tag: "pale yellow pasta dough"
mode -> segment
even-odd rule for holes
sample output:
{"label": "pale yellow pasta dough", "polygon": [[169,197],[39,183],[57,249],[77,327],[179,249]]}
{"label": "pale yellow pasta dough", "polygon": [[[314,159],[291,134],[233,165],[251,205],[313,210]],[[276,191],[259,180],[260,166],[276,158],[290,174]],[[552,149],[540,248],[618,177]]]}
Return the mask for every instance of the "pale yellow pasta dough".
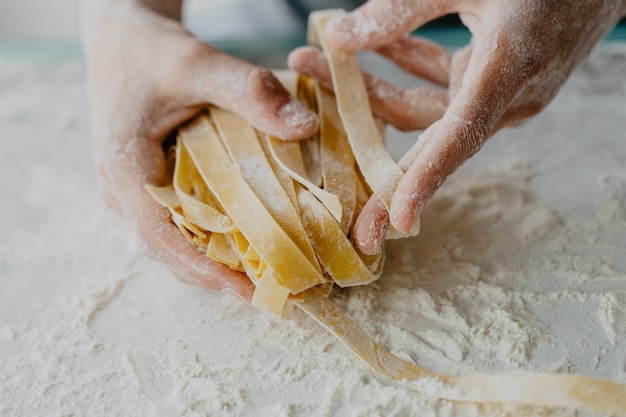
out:
{"label": "pale yellow pasta dough", "polygon": [[257,131],[238,115],[213,107],[179,130],[174,167],[170,185],[147,188],[156,200],[170,211],[173,221],[187,238],[214,259],[248,275],[256,287],[252,302],[255,306],[278,315],[285,314],[287,305],[297,306],[331,332],[376,372],[419,391],[454,401],[506,403],[581,408],[611,413],[626,413],[626,385],[589,377],[563,374],[519,374],[460,376],[443,375],[398,358],[371,338],[326,297],[334,284],[344,287],[370,283],[381,274],[384,255],[365,256],[356,250],[350,240],[350,229],[360,209],[373,192],[388,206],[402,173],[385,149],[380,127],[372,116],[357,59],[353,53],[333,49],[322,35],[325,23],[340,10],[313,13],[310,20],[310,38],[324,48],[333,76],[335,95],[321,88],[314,80],[287,71],[277,74],[287,89],[319,112],[321,127],[319,133],[301,143],[282,141]]}

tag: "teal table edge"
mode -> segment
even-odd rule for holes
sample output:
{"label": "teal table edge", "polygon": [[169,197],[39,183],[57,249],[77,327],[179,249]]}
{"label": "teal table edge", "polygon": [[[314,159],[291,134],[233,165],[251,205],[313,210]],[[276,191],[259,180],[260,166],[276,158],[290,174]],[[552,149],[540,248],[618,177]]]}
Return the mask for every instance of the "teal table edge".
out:
{"label": "teal table edge", "polygon": [[[257,57],[269,54],[286,54],[295,47],[307,44],[303,35],[271,36],[260,38],[249,38],[222,40],[207,40],[218,48],[230,54],[244,58],[249,57]],[[78,58],[82,57],[80,42],[76,41],[0,41],[0,57],[17,58]],[[450,49],[457,48],[468,43],[471,34],[464,28],[429,28],[416,31],[419,36],[428,38]],[[619,24],[604,38],[603,42],[626,42],[626,24]]]}

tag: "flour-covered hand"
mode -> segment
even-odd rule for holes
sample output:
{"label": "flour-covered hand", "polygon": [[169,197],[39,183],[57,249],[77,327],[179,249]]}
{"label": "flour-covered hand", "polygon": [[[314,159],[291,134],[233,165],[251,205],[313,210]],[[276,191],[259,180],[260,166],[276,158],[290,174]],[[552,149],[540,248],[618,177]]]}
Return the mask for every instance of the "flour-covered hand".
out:
{"label": "flour-covered hand", "polygon": [[181,0],[83,0],[83,44],[86,58],[95,155],[105,199],[135,228],[145,246],[148,255],[164,263],[181,279],[215,289],[231,288],[248,299],[254,288],[246,276],[208,258],[187,241],[171,221],[167,210],[158,205],[145,190],[146,184],[157,185],[165,183],[166,167],[162,143],[178,126],[196,115],[210,103],[240,113],[257,128],[284,139],[297,139],[311,136],[318,128],[318,117],[288,94],[269,70],[263,69],[229,56],[198,40],[183,28],[179,21]]}
{"label": "flour-covered hand", "polygon": [[326,31],[328,38],[338,47],[349,50],[378,49],[404,68],[411,64],[412,47],[407,34],[429,21],[446,14],[457,13],[472,33],[471,43],[453,55],[446,78],[444,74],[440,79],[447,80],[450,103],[442,118],[425,130],[415,145],[400,163],[406,173],[396,192],[388,215],[379,203],[371,201],[363,211],[355,229],[357,243],[364,252],[374,252],[386,230],[384,223],[390,221],[399,230],[408,231],[425,205],[450,174],[480,149],[488,138],[500,128],[517,123],[539,112],[552,100],[575,67],[587,57],[593,47],[626,12],[626,0],[593,0],[583,1],[533,0],[512,1],[486,0],[371,0],[352,13],[329,22]]}
{"label": "flour-covered hand", "polygon": [[[403,131],[422,129],[426,128],[443,115],[449,103],[447,92],[441,86],[447,86],[451,55],[448,51],[434,43],[421,38],[409,37],[376,52],[391,58],[395,58],[410,73],[431,82],[433,86],[420,86],[402,89],[370,73],[362,73],[373,113],[386,122]],[[333,88],[329,67],[324,55],[318,48],[308,46],[298,48],[291,52],[288,62],[291,69],[312,76],[328,88]],[[405,56],[408,49],[412,52]]]}

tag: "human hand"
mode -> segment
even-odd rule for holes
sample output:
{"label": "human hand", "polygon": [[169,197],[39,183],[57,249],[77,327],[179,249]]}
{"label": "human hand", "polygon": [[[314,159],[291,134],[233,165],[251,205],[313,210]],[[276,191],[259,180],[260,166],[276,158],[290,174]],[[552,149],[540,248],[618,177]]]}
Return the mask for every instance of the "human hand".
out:
{"label": "human hand", "polygon": [[[408,231],[419,216],[424,206],[449,175],[481,148],[487,139],[500,128],[517,123],[537,113],[551,101],[577,64],[586,58],[592,48],[626,12],[626,0],[564,2],[557,0],[528,0],[513,2],[494,0],[391,0],[371,0],[354,12],[330,22],[326,29],[328,39],[340,48],[351,50],[373,49],[379,51],[403,68],[411,69],[428,56],[427,49],[418,41],[407,34],[434,18],[457,12],[473,34],[471,43],[454,54],[442,79],[447,81],[450,104],[442,118],[427,128],[413,147],[400,161],[400,166],[406,173],[394,195],[389,214],[375,197],[366,205],[354,227],[355,241],[364,253],[373,253],[380,249],[390,221],[399,231]],[[314,68],[322,66],[320,59],[310,56],[308,63],[295,57],[299,70],[318,76]],[[414,112],[414,118],[421,117],[420,112]]]}
{"label": "human hand", "polygon": [[83,7],[83,41],[88,71],[88,81],[94,138],[94,150],[105,200],[129,222],[139,235],[148,255],[166,264],[180,279],[214,289],[232,289],[246,298],[251,298],[253,286],[246,276],[210,259],[188,242],[171,221],[169,212],[154,201],[144,188],[147,184],[160,185],[165,182],[166,166],[162,143],[179,125],[193,117],[210,103],[241,114],[257,128],[284,139],[297,139],[311,136],[318,128],[318,117],[290,96],[270,72],[226,55],[193,37],[179,22],[165,15],[180,14],[180,1],[176,0],[178,11],[172,7],[172,1],[152,1],[148,4],[134,0],[85,0]]}

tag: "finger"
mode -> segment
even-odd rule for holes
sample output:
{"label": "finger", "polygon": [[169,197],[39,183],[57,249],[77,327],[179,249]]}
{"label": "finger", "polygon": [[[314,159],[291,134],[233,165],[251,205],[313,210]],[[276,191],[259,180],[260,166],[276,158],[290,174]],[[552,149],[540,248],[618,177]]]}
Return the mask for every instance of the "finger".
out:
{"label": "finger", "polygon": [[421,87],[402,89],[376,76],[364,72],[364,80],[372,112],[386,122],[403,131],[421,130],[426,128],[442,117],[449,103],[447,93],[441,90]]}
{"label": "finger", "polygon": [[441,86],[448,87],[449,75],[452,57],[451,53],[437,44],[422,38],[411,36],[404,36],[396,41],[386,45],[376,50],[376,52],[390,60],[406,71],[416,76]]}
{"label": "finger", "polygon": [[436,127],[432,137],[425,145],[401,181],[393,197],[390,209],[390,221],[399,231],[409,231],[414,222],[427,202],[450,174],[456,170],[463,162],[481,148],[508,107],[522,88],[523,82],[512,69],[516,64],[505,50],[496,49],[484,43],[476,46],[472,54],[461,87],[441,121]]}
{"label": "finger", "polygon": [[353,240],[358,250],[367,255],[373,255],[380,252],[384,243],[389,226],[389,216],[383,203],[376,195],[372,195],[359,214],[353,226]]}
{"label": "finger", "polygon": [[247,299],[251,297],[253,285],[245,275],[209,258],[190,243],[172,222],[168,211],[157,203],[147,192],[145,188],[146,184],[162,185],[165,180],[165,159],[160,144],[130,135],[110,142],[109,148],[102,151],[108,153],[104,156],[112,188],[115,192],[124,216],[136,230],[145,246],[147,255],[161,262],[196,284],[216,290],[233,289]]}
{"label": "finger", "polygon": [[[193,103],[200,105],[207,103],[211,103],[223,108],[231,110],[243,116],[257,129],[282,139],[300,139],[309,137],[317,131],[319,124],[318,116],[295,98],[290,95],[270,70],[258,67],[223,53],[205,44],[201,44],[188,61],[192,62],[193,72],[183,66],[180,80],[189,80],[186,84]],[[189,73],[196,75],[190,78]]]}
{"label": "finger", "polygon": [[400,159],[398,163],[403,172],[407,172],[415,161],[430,142],[433,140],[441,122],[441,120],[438,120],[431,125],[426,129],[419,135],[418,139],[405,155]]}
{"label": "finger", "polygon": [[[384,243],[389,227],[389,215],[382,201],[374,194],[364,207],[355,222],[353,229],[354,242],[359,250],[367,255],[372,255],[380,252]],[[421,151],[432,138],[434,132],[437,128],[439,122],[435,122],[421,134],[414,146],[401,158],[398,164],[405,173],[408,170]]]}
{"label": "finger", "polygon": [[[447,94],[443,91],[427,88],[402,89],[368,73],[363,73],[364,80],[373,113],[397,128],[405,131],[425,128],[441,117],[447,108],[448,102]],[[288,63],[291,68],[298,72],[304,73],[317,79],[325,86],[332,89],[332,80],[327,62],[322,52],[315,48],[309,47],[295,49],[289,56]]]}
{"label": "finger", "polygon": [[428,0],[370,0],[351,13],[332,19],[326,27],[326,34],[329,40],[342,49],[354,50],[371,49],[377,49],[398,39],[429,21],[454,11],[457,0],[436,1]]}
{"label": "finger", "polygon": [[196,284],[216,291],[232,290],[246,299],[250,300],[254,291],[254,286],[244,274],[231,269],[225,265],[207,257],[204,252],[200,250],[187,240],[176,226],[171,222],[169,212],[158,204],[146,193],[144,197],[144,209],[148,211],[147,216],[143,217],[138,226],[140,235],[143,240],[147,256],[165,264],[174,272],[176,276],[184,282]]}
{"label": "finger", "polygon": [[523,91],[517,96],[515,100],[507,110],[499,122],[495,129],[497,130],[509,126],[516,126],[522,124],[537,114],[545,108],[556,95],[561,84],[554,84],[537,82],[533,82]]}

